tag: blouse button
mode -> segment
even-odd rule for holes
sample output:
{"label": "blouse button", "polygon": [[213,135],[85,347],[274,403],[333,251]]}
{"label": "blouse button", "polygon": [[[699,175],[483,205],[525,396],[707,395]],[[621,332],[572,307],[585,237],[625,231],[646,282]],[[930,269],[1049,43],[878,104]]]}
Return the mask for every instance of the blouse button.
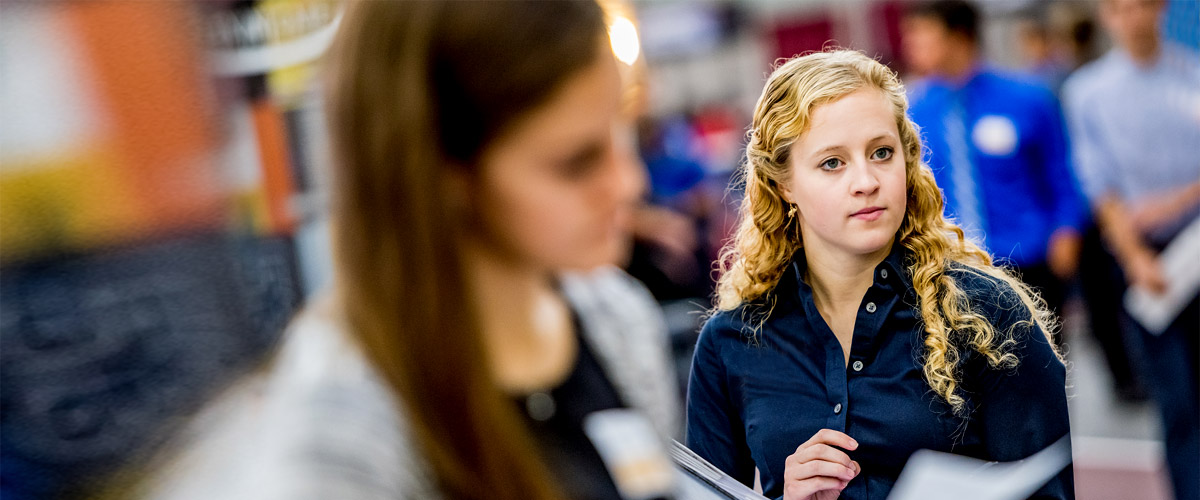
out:
{"label": "blouse button", "polygon": [[874,302],[868,302],[866,305],[866,311],[869,313],[873,313],[875,312],[877,308]]}
{"label": "blouse button", "polygon": [[863,365],[862,361],[860,361],[856,360],[852,365],[853,370],[856,372],[862,371]]}
{"label": "blouse button", "polygon": [[537,421],[542,422],[549,420],[556,412],[556,404],[552,396],[545,392],[536,392],[526,397],[526,410],[530,417]]}
{"label": "blouse button", "polygon": [[882,269],[880,272],[880,277],[883,279],[887,279],[888,275],[888,271],[886,269]]}
{"label": "blouse button", "polygon": [[839,415],[842,409],[842,404],[839,403],[835,405],[834,409],[834,413]]}

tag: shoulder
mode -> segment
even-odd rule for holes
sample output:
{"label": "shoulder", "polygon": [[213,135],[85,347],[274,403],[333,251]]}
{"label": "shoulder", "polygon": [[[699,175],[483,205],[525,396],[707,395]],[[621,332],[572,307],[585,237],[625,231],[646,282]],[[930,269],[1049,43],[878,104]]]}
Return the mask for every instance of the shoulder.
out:
{"label": "shoulder", "polygon": [[1006,103],[1023,102],[1031,106],[1042,106],[1056,104],[1056,99],[1052,91],[1043,84],[1035,79],[1030,75],[1007,70],[991,69],[980,73],[979,77],[987,86],[990,92],[996,94],[1002,94]]}
{"label": "shoulder", "polygon": [[564,292],[573,304],[587,307],[616,306],[628,306],[642,310],[653,309],[655,301],[645,286],[619,268],[609,266],[605,266],[590,271],[563,273],[559,278]]}
{"label": "shoulder", "polygon": [[579,321],[583,335],[594,350],[612,383],[631,405],[646,412],[662,436],[676,436],[678,427],[677,391],[673,374],[667,328],[658,304],[642,284],[616,267],[603,267],[590,271],[564,274],[559,277],[561,288]]}
{"label": "shoulder", "polygon": [[150,497],[174,499],[209,498],[253,499],[318,498],[423,498],[436,493],[395,397],[378,378],[342,323],[336,318],[310,307],[300,314],[289,327],[279,351],[269,366],[216,401],[188,426],[178,452],[164,474],[150,483]]}
{"label": "shoulder", "polygon": [[706,319],[701,329],[693,351],[691,377],[712,377],[725,372],[734,350],[751,342],[754,337],[754,331],[749,329],[747,322],[741,318],[741,312],[745,310],[744,305],[732,310],[718,311]]}
{"label": "shoulder", "polygon": [[702,328],[700,342],[733,346],[742,346],[759,345],[762,332],[778,327],[780,323],[802,318],[806,315],[801,296],[812,292],[803,292],[800,280],[801,271],[797,260],[794,257],[784,270],[775,285],[761,296],[749,301],[742,301],[729,309],[717,309],[706,319]]}
{"label": "shoulder", "polygon": [[905,87],[910,101],[915,102],[921,101],[927,96],[931,89],[931,85],[928,79],[922,78],[914,78],[906,82]]}
{"label": "shoulder", "polygon": [[660,307],[644,285],[620,269],[613,267],[603,267],[591,271],[562,274],[559,278],[563,293],[585,327],[594,331],[603,331],[626,338],[627,342],[641,343],[666,335],[666,327]]}
{"label": "shoulder", "polygon": [[[993,348],[1006,355],[1012,355],[1018,366],[1032,367],[1036,370],[1055,370],[1061,378],[1065,368],[1048,334],[1036,320],[1034,314],[1015,288],[1007,282],[976,269],[961,264],[947,273],[953,277],[960,288],[966,293],[971,311],[981,316],[994,328]],[[1001,373],[1015,373],[1010,369],[1002,369],[980,356],[976,348],[965,345],[960,345],[968,352],[967,363],[974,366],[971,372],[989,378]]]}
{"label": "shoulder", "polygon": [[751,313],[751,308],[744,304],[730,310],[718,311],[705,321],[700,335],[709,337],[734,338],[743,337],[749,334],[752,327],[746,316]]}
{"label": "shoulder", "polygon": [[1007,69],[995,68],[991,68],[981,72],[980,76],[993,82],[1014,88],[1024,90],[1037,88],[1042,89],[1046,87],[1038,81],[1030,74]]}
{"label": "shoulder", "polygon": [[944,100],[948,90],[945,86],[934,80],[929,78],[917,78],[906,83],[906,90],[911,113],[921,114],[934,107]]}
{"label": "shoulder", "polygon": [[[435,490],[408,423],[401,403],[367,359],[336,306],[330,300],[299,315],[287,334],[289,344],[281,352],[268,389],[273,393],[280,417],[295,419],[296,456],[289,458],[298,461],[297,473],[305,472],[314,492],[322,492],[321,497],[371,498],[377,496],[421,497],[434,494]],[[295,417],[283,417],[284,413],[296,413]],[[387,449],[380,448],[379,443],[386,443]]]}
{"label": "shoulder", "polygon": [[270,371],[270,376],[279,387],[298,387],[315,388],[327,384],[354,383],[377,383],[361,350],[353,340],[339,311],[329,298],[322,298],[311,303],[294,318],[288,328]]}
{"label": "shoulder", "polygon": [[1113,61],[1114,54],[1109,53],[1102,56],[1081,66],[1073,72],[1065,81],[1065,85],[1069,87],[1081,87],[1085,86],[1101,77],[1106,73],[1110,71]]}
{"label": "shoulder", "polygon": [[771,308],[758,304],[743,304],[731,310],[718,311],[706,320],[701,330],[697,345],[697,349],[711,352],[715,354],[728,349],[738,349],[755,344],[765,325],[780,314],[779,308]]}
{"label": "shoulder", "polygon": [[1094,99],[1096,95],[1104,92],[1106,87],[1111,85],[1111,78],[1117,55],[1111,52],[1082,66],[1071,74],[1064,82],[1062,92],[1064,103],[1068,105],[1084,102]]}
{"label": "shoulder", "polygon": [[1200,83],[1200,54],[1185,46],[1172,42],[1168,42],[1163,45],[1163,62],[1172,72],[1178,74],[1182,78],[1194,83]]}
{"label": "shoulder", "polygon": [[955,280],[957,286],[973,301],[980,300],[990,302],[1006,302],[1010,300],[1019,300],[1016,290],[1006,281],[983,270],[978,267],[958,262],[952,262],[947,266],[946,274]]}
{"label": "shoulder", "polygon": [[[1006,281],[986,273],[979,269],[958,264],[948,274],[955,278],[957,285],[967,294],[968,306],[972,312],[981,316],[994,328],[995,339],[1001,351],[1011,351],[1021,363],[1031,360],[1043,367],[1056,364],[1061,368],[1062,362],[1050,340],[1050,332],[1045,331],[1035,316],[1035,311],[1030,308],[1017,290]],[[1051,319],[1045,327],[1056,328]]]}
{"label": "shoulder", "polygon": [[972,309],[986,318],[996,327],[1008,327],[1019,321],[1032,320],[1032,313],[1022,300],[1017,290],[1009,283],[976,267],[956,262],[948,266],[946,274],[954,280],[956,286],[965,294]]}

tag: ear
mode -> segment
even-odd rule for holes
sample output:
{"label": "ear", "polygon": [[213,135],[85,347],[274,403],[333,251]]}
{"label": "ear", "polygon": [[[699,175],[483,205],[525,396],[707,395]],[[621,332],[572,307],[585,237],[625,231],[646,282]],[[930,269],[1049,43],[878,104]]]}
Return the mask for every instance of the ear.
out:
{"label": "ear", "polygon": [[778,183],[778,190],[786,205],[795,205],[795,199],[791,190],[789,186],[785,183]]}

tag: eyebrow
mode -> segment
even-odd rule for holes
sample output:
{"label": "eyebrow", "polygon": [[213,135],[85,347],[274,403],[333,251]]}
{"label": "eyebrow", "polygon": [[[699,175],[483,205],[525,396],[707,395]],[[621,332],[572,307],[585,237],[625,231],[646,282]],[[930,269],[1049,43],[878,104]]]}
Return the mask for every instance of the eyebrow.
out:
{"label": "eyebrow", "polygon": [[[811,156],[821,156],[827,153],[845,150],[845,146],[841,145],[835,145],[826,147],[818,151],[814,152]],[[875,143],[885,139],[894,139],[898,140],[894,134],[886,133],[877,136],[869,140],[867,144]]]}

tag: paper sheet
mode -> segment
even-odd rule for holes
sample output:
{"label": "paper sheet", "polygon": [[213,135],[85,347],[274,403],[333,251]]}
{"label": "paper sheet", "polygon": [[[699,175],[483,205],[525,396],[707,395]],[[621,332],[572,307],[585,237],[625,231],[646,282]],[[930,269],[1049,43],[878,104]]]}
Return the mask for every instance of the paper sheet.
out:
{"label": "paper sheet", "polygon": [[1188,304],[1200,288],[1200,218],[1188,225],[1159,256],[1162,273],[1168,284],[1167,291],[1162,295],[1154,295],[1138,287],[1130,287],[1124,297],[1124,304],[1130,315],[1151,333],[1157,335],[1161,334]]}
{"label": "paper sheet", "polygon": [[1071,463],[1070,435],[1024,460],[1013,462],[991,462],[950,454],[925,450],[918,451],[910,457],[888,499],[893,500],[1014,500],[1025,499]]}
{"label": "paper sheet", "polygon": [[672,440],[670,452],[675,467],[679,498],[691,500],[768,500],[721,471],[697,455],[685,446]]}

